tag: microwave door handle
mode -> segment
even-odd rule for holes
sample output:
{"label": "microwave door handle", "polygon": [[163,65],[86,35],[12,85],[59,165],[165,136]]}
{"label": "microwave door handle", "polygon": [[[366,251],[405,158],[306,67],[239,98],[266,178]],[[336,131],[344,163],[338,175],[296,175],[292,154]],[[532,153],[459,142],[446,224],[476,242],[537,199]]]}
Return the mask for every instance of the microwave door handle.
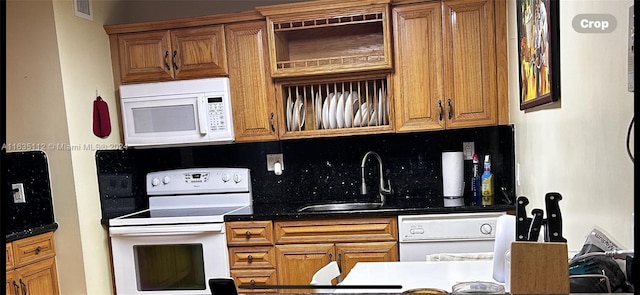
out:
{"label": "microwave door handle", "polygon": [[207,123],[208,119],[208,114],[207,116],[208,110],[206,109],[207,105],[207,98],[203,96],[198,99],[198,119],[199,129],[200,134],[205,135],[208,133]]}

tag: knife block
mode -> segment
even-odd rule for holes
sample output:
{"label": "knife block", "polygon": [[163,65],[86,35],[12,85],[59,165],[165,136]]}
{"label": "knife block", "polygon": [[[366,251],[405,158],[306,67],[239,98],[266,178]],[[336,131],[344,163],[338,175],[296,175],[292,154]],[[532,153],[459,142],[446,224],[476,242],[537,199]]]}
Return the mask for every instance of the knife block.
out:
{"label": "knife block", "polygon": [[527,242],[517,241],[511,244],[510,294],[570,294],[567,244],[555,242]]}

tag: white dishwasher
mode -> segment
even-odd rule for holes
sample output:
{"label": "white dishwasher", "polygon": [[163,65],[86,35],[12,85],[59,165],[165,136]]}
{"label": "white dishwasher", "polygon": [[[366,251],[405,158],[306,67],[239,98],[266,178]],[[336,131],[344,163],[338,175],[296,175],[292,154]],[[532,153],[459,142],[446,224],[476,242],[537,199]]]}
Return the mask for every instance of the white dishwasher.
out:
{"label": "white dishwasher", "polygon": [[495,230],[498,217],[503,216],[506,212],[485,212],[481,213],[458,213],[414,215],[398,215],[399,239],[399,249],[400,261],[427,261],[427,255],[442,253],[471,253],[494,252]]}

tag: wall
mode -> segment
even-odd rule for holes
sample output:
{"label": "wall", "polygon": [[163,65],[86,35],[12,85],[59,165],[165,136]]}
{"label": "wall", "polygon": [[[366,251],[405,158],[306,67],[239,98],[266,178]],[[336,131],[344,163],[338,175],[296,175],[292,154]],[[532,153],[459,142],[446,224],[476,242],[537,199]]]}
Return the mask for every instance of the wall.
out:
{"label": "wall", "polygon": [[[60,294],[111,294],[111,280],[106,233],[95,216],[99,216],[100,212],[96,175],[95,152],[98,144],[105,145],[121,141],[118,127],[109,49],[107,36],[102,27],[108,14],[115,21],[120,21],[111,10],[116,6],[116,1],[92,1],[94,16],[92,21],[73,16],[73,1],[7,1],[7,123],[7,142],[21,149],[32,149],[43,150],[48,156],[50,166],[54,213],[59,228],[54,234],[57,254]],[[100,94],[110,106],[114,132],[106,139],[99,139],[92,134],[92,106],[96,93]]]}
{"label": "wall", "polygon": [[[564,235],[568,240],[569,250],[579,250],[591,228],[597,225],[607,232],[624,247],[633,249],[632,216],[634,200],[633,163],[627,155],[625,138],[629,124],[634,115],[634,102],[633,93],[627,91],[627,43],[628,10],[633,1],[571,1],[560,1],[560,32],[561,100],[556,104],[533,111],[520,111],[518,102],[519,92],[517,79],[510,77],[518,77],[517,52],[517,32],[515,26],[515,1],[509,1],[509,73],[510,121],[515,124],[516,163],[520,166],[517,193],[528,197],[531,202],[530,207],[544,208],[544,196],[546,192],[555,191],[562,193],[563,199],[560,203],[564,221]],[[611,14],[617,19],[617,28],[613,33],[595,34],[577,33],[570,24],[575,15],[588,13]],[[632,135],[630,149],[634,150]]]}

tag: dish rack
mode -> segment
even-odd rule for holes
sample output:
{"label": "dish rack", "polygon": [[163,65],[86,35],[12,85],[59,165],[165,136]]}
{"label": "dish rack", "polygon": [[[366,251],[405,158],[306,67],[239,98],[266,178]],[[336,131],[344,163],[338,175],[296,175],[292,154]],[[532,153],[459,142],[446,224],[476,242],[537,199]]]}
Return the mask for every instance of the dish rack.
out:
{"label": "dish rack", "polygon": [[386,77],[373,78],[347,81],[335,81],[289,85],[282,85],[282,98],[283,122],[285,134],[292,134],[304,132],[348,132],[375,127],[390,128],[390,109],[392,105],[389,95],[389,91]]}

